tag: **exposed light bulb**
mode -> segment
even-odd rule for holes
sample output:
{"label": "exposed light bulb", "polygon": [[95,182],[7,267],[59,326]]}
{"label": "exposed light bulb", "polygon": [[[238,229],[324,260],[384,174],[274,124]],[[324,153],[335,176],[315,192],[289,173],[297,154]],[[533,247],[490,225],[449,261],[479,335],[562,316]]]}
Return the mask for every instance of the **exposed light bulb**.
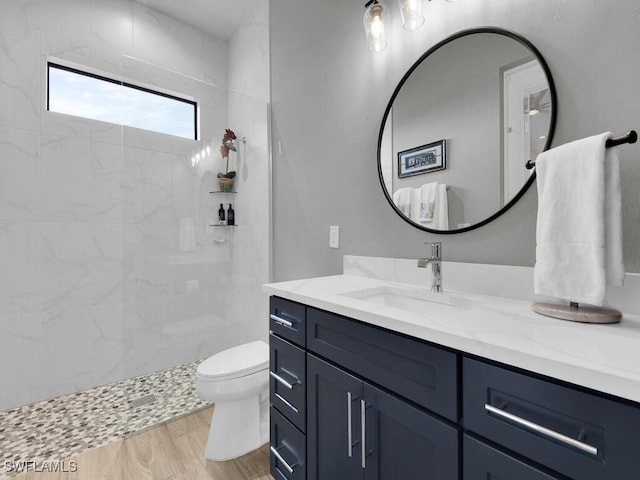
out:
{"label": "exposed light bulb", "polygon": [[403,26],[405,30],[415,30],[419,28],[424,24],[425,20],[422,14],[423,0],[398,0],[403,22]]}
{"label": "exposed light bulb", "polygon": [[409,13],[414,14],[418,13],[419,8],[420,4],[419,5],[419,0],[405,0],[405,4],[406,8]]}
{"label": "exposed light bulb", "polygon": [[374,5],[371,10],[371,34],[374,39],[379,40],[384,34],[384,28],[382,16],[382,7],[379,5]]}
{"label": "exposed light bulb", "polygon": [[364,28],[368,46],[371,51],[376,52],[383,50],[387,46],[387,42],[385,38],[386,30],[387,16],[383,6],[376,0],[372,0],[365,6],[366,8],[364,16]]}
{"label": "exposed light bulb", "polygon": [[529,111],[529,115],[532,116],[537,115],[539,112],[539,110],[535,108],[534,108]]}

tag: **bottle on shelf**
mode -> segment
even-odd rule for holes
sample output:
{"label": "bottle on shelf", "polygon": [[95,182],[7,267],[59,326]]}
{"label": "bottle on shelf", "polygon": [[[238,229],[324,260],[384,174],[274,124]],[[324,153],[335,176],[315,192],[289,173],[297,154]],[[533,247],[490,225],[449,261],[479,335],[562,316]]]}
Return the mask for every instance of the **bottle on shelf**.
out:
{"label": "bottle on shelf", "polygon": [[218,224],[223,225],[226,223],[225,211],[222,203],[221,202],[218,212]]}
{"label": "bottle on shelf", "polygon": [[227,224],[230,225],[235,225],[235,213],[231,203],[230,203],[228,207],[227,214]]}

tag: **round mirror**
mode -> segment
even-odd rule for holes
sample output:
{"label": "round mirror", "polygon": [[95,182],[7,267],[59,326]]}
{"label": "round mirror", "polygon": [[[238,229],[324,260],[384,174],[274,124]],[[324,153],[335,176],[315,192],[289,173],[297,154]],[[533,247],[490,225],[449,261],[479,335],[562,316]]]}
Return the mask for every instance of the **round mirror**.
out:
{"label": "round mirror", "polygon": [[423,230],[435,233],[459,233],[480,227],[501,215],[519,199],[534,180],[534,170],[526,170],[526,162],[549,148],[554,131],[556,115],[556,93],[548,66],[536,48],[528,41],[515,33],[495,28],[478,28],[454,34],[428,50],[406,73],[396,88],[384,113],[378,141],[378,165],[380,180],[387,199],[398,214],[409,223]]}

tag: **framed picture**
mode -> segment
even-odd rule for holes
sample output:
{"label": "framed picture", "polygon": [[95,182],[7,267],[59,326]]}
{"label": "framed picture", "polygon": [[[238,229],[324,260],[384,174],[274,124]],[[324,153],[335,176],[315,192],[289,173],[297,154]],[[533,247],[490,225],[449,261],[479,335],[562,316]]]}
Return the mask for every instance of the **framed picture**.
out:
{"label": "framed picture", "polygon": [[446,141],[445,139],[403,151],[398,152],[398,178],[402,178],[414,175],[422,174],[446,169],[446,156],[445,147]]}

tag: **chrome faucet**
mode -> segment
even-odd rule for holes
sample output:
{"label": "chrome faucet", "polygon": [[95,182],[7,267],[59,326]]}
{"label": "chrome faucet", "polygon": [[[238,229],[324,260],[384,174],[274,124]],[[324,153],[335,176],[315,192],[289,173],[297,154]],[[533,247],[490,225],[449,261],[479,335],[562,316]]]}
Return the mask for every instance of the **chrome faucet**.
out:
{"label": "chrome faucet", "polygon": [[440,292],[442,289],[442,285],[441,281],[442,277],[441,262],[442,258],[441,253],[441,242],[431,243],[431,258],[418,258],[417,265],[420,268],[426,268],[427,264],[431,264],[433,276],[432,282],[431,291],[436,292]]}

